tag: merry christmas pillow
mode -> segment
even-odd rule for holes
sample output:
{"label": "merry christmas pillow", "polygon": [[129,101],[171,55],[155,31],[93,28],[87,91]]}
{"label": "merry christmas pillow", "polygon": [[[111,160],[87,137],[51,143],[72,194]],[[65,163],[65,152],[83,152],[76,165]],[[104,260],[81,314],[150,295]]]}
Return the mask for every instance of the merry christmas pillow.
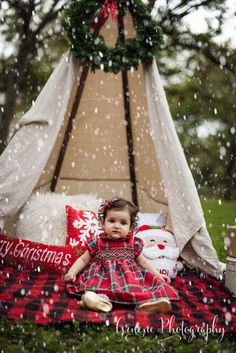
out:
{"label": "merry christmas pillow", "polygon": [[97,213],[89,210],[76,210],[67,204],[66,208],[67,218],[67,234],[66,245],[70,246],[77,249],[77,252],[80,252],[81,254],[87,250],[86,244],[91,238],[96,237],[102,232],[101,227],[100,229]]}
{"label": "merry christmas pillow", "polygon": [[2,264],[17,266],[20,265],[25,268],[37,269],[38,271],[42,270],[51,271],[60,274],[64,273],[69,270],[69,269],[78,257],[76,250],[68,246],[55,246],[49,245],[33,242],[19,238],[10,238],[4,235],[0,235],[0,260]]}

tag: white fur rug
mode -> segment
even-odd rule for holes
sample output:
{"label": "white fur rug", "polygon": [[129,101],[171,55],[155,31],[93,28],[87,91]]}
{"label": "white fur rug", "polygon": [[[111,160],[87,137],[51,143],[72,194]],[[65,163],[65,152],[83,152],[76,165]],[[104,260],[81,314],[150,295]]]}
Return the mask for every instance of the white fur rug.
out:
{"label": "white fur rug", "polygon": [[57,194],[48,192],[39,194],[32,195],[23,208],[20,214],[16,227],[16,235],[21,238],[36,242],[53,245],[64,245],[67,237],[67,225],[66,210],[65,206],[69,205],[76,209],[80,209],[97,211],[102,201],[103,200],[96,197],[98,196],[92,194],[88,195],[84,194],[70,196],[62,194]]}

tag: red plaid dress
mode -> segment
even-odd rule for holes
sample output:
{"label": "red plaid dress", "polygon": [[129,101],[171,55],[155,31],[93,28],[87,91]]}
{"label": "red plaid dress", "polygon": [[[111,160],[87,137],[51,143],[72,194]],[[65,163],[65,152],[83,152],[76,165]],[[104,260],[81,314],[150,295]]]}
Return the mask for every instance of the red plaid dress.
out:
{"label": "red plaid dress", "polygon": [[77,277],[74,283],[67,283],[67,290],[69,294],[80,295],[87,290],[107,295],[111,301],[124,304],[139,304],[149,300],[157,299],[161,297],[166,297],[172,300],[178,300],[178,292],[173,287],[166,283],[149,271],[139,267],[135,260],[141,253],[143,246],[143,240],[132,236],[119,240],[109,240],[104,233],[99,238],[90,240],[87,244],[88,251],[93,260]]}

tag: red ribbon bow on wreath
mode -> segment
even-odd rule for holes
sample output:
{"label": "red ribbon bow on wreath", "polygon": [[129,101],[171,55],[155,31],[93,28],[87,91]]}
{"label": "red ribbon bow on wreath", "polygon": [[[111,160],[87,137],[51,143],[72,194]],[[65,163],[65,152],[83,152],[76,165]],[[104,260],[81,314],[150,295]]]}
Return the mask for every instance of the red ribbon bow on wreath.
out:
{"label": "red ribbon bow on wreath", "polygon": [[116,0],[105,0],[104,6],[102,8],[99,13],[96,17],[96,23],[95,20],[92,22],[91,26],[94,30],[95,32],[99,30],[104,24],[107,20],[109,16],[110,12],[112,16],[112,20],[117,21],[117,4]]}

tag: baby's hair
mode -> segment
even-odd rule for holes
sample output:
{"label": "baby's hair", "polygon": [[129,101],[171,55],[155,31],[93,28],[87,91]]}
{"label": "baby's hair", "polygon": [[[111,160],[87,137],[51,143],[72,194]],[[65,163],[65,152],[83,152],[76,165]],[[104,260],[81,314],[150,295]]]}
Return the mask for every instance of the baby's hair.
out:
{"label": "baby's hair", "polygon": [[138,209],[132,202],[131,202],[127,200],[120,197],[114,197],[112,198],[104,201],[101,205],[98,211],[98,216],[99,220],[103,223],[104,222],[107,215],[107,212],[112,209],[119,210],[123,210],[126,206],[128,209],[128,211],[130,215],[131,223],[131,227],[132,225],[135,229],[136,228],[138,220],[138,215],[137,217]]}

